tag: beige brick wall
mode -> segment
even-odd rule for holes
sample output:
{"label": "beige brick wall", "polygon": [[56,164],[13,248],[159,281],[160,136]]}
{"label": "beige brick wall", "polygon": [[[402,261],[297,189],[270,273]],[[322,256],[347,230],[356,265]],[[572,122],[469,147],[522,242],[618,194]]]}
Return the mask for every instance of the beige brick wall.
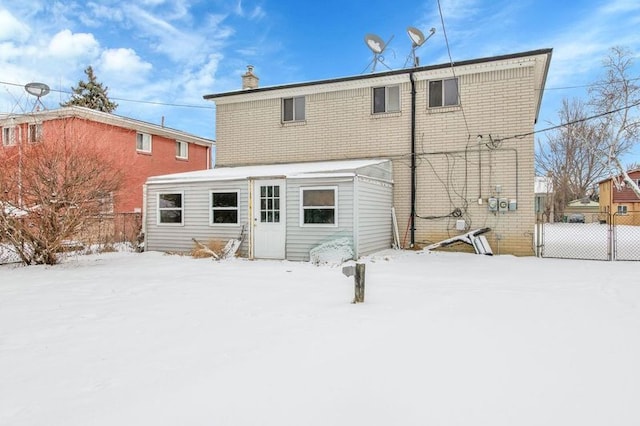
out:
{"label": "beige brick wall", "polygon": [[[539,92],[539,75],[542,64],[530,60],[523,64],[495,67],[485,63],[475,71],[468,69],[458,72],[461,106],[435,109],[427,108],[427,88],[429,78],[442,78],[445,71],[416,73],[416,178],[417,193],[415,242],[420,247],[461,233],[456,230],[456,220],[464,219],[469,229],[490,227],[492,231],[486,235],[495,253],[504,254],[531,255],[534,220],[534,140],[532,134],[518,139],[511,136],[533,132]],[[217,100],[217,166],[224,166],[379,157],[394,159],[394,198],[401,239],[409,246],[411,162],[411,84],[407,73],[390,77],[382,84],[372,79],[357,83],[331,84],[326,91],[314,86],[303,86],[293,89],[265,91],[259,95]],[[401,84],[401,112],[372,115],[372,86]],[[305,95],[306,121],[299,123],[281,124],[281,97]],[[517,200],[517,210],[504,213],[488,212],[487,198],[492,196]],[[451,212],[460,212],[460,217],[452,217]]]}

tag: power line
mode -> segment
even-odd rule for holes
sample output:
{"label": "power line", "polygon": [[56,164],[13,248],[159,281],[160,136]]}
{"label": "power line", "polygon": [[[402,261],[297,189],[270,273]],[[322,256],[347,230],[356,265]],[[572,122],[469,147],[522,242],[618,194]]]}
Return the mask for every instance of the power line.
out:
{"label": "power line", "polygon": [[508,137],[498,139],[497,141],[501,142],[507,140],[515,139],[519,139],[539,133],[547,132],[548,131],[570,126],[571,125],[591,120],[615,113],[638,106],[640,106],[640,101],[633,104],[629,105],[613,110],[608,111],[587,117],[575,120],[550,127]]}
{"label": "power line", "polygon": [[[109,99],[116,101],[123,102],[127,102],[144,104],[165,106],[176,107],[191,108],[206,109],[216,109],[212,106],[196,105],[187,104],[169,103],[164,102],[152,101],[136,100],[123,98],[113,97],[109,96]],[[19,87],[24,87],[24,85],[15,83],[0,81],[0,84]],[[63,94],[72,95],[72,93],[67,91],[56,89],[50,89],[51,92],[61,93]]]}

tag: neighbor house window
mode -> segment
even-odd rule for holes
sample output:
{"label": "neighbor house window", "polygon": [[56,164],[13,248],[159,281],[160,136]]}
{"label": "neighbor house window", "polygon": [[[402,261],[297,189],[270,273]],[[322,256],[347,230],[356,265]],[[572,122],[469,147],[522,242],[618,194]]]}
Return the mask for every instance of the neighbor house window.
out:
{"label": "neighbor house window", "polygon": [[2,130],[2,139],[3,145],[7,146],[10,145],[15,145],[16,143],[16,136],[17,128],[15,127],[3,127]]}
{"label": "neighbor house window", "polygon": [[158,194],[158,224],[183,224],[184,213],[183,194],[184,193],[179,192],[175,193],[162,193]]}
{"label": "neighbor house window", "polygon": [[450,78],[452,79],[435,80],[429,81],[429,107],[437,107],[458,105],[458,78]]}
{"label": "neighbor house window", "polygon": [[396,86],[379,87],[373,88],[373,113],[377,113],[396,112],[400,111],[400,87],[396,85]]}
{"label": "neighbor house window", "polygon": [[176,157],[182,159],[187,159],[188,157],[188,143],[180,141],[176,141]]}
{"label": "neighbor house window", "polygon": [[308,226],[312,225],[319,226],[337,226],[337,187],[315,187],[313,188],[301,188],[301,226]]}
{"label": "neighbor house window", "polygon": [[142,152],[151,152],[152,148],[152,138],[150,134],[142,133],[137,133],[136,140],[136,150]]}
{"label": "neighbor house window", "polygon": [[42,137],[42,124],[40,123],[37,123],[33,124],[29,124],[28,127],[28,141],[31,143],[36,143],[41,141]]}
{"label": "neighbor house window", "polygon": [[618,208],[617,213],[621,215],[626,215],[628,211],[626,205],[618,205]]}
{"label": "neighbor house window", "polygon": [[238,192],[234,191],[235,192],[210,192],[211,214],[211,224],[237,224],[239,215],[238,200],[239,199]]}
{"label": "neighbor house window", "polygon": [[305,97],[301,96],[300,97],[284,98],[282,100],[282,118],[283,122],[301,121],[305,121]]}

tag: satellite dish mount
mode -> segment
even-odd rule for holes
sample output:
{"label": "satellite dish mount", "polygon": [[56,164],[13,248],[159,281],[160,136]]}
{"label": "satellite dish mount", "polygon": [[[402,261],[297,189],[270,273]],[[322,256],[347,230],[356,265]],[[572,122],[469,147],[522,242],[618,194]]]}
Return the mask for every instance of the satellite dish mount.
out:
{"label": "satellite dish mount", "polygon": [[25,85],[24,87],[26,92],[36,97],[36,100],[32,111],[39,111],[41,106],[43,110],[46,109],[40,98],[47,95],[50,91],[49,86],[43,83],[33,82]]}
{"label": "satellite dish mount", "polygon": [[374,54],[374,58],[369,65],[372,65],[371,73],[375,72],[376,65],[379,63],[391,70],[384,62],[384,58],[382,54],[386,48],[393,38],[393,36],[385,43],[380,37],[374,34],[366,34],[364,39],[365,43]]}

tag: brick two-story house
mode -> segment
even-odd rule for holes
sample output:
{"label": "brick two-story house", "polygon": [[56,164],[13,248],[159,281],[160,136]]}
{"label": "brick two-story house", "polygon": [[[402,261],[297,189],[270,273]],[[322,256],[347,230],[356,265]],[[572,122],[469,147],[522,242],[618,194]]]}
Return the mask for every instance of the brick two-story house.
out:
{"label": "brick two-story house", "polygon": [[211,167],[211,151],[215,141],[163,126],[76,106],[50,110],[37,111],[30,113],[4,116],[0,120],[2,131],[2,150],[19,150],[22,143],[45,143],[49,140],[59,138],[80,143],[88,137],[109,147],[109,152],[118,158],[124,173],[123,185],[117,194],[112,194],[112,213],[126,213],[141,212],[143,204],[142,186],[149,176],[207,169]]}
{"label": "brick two-story house", "polygon": [[533,255],[532,240],[535,218],[534,171],[534,128],[539,112],[552,50],[545,49],[507,55],[325,80],[257,88],[257,79],[251,66],[243,78],[245,84],[242,90],[204,95],[216,104],[217,167],[241,166],[352,159],[391,158],[393,166],[393,205],[396,211],[401,246],[418,247],[479,228],[491,228],[486,236],[496,254]]}

